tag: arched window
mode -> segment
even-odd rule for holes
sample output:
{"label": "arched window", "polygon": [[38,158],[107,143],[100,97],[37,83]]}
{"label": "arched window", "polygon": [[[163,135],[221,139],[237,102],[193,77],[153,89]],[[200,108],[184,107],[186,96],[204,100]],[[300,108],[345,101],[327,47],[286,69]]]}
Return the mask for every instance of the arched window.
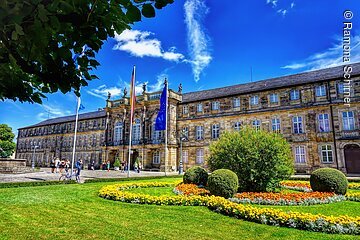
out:
{"label": "arched window", "polygon": [[139,143],[141,139],[141,120],[137,118],[138,119],[135,119],[133,126],[133,130],[132,134],[133,134],[132,138],[132,142],[135,144]]}
{"label": "arched window", "polygon": [[155,128],[155,124],[156,124],[154,120],[152,127],[152,143],[155,144],[161,143],[162,140],[164,136],[163,135],[163,131],[159,130],[156,130]]}
{"label": "arched window", "polygon": [[[122,122],[118,122],[115,124],[114,133],[114,144],[116,145],[120,144],[118,143],[123,140],[123,124]],[[92,144],[93,145],[94,145],[93,141]]]}

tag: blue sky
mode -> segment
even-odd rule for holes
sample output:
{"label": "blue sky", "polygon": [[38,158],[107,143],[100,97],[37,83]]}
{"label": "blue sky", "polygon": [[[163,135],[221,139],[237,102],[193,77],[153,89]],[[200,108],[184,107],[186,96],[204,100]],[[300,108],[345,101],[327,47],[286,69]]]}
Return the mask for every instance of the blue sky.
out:
{"label": "blue sky", "polygon": [[[132,66],[136,65],[136,83],[140,92],[142,82],[147,82],[149,91],[159,90],[165,77],[169,78],[170,88],[177,90],[177,86],[182,83],[184,92],[195,91],[242,83],[250,82],[250,68],[253,73],[253,81],[337,65],[341,64],[343,24],[345,20],[342,13],[346,10],[351,10],[355,16],[351,20],[353,25],[351,43],[351,59],[355,62],[360,61],[360,0],[321,0],[313,1],[263,0],[251,1],[175,0],[175,3],[157,12],[156,18],[146,19],[132,27],[132,30],[126,31],[107,41],[103,46],[97,57],[101,65],[95,72],[100,79],[91,82],[81,90],[85,112],[96,110],[105,106],[105,99],[108,91],[112,92],[112,99],[119,98],[124,87],[129,88]],[[47,96],[42,105],[15,102],[11,101],[0,102],[0,123],[10,124],[15,133],[17,128],[28,126],[47,119],[75,113],[76,98],[72,92],[67,94],[55,93]]]}

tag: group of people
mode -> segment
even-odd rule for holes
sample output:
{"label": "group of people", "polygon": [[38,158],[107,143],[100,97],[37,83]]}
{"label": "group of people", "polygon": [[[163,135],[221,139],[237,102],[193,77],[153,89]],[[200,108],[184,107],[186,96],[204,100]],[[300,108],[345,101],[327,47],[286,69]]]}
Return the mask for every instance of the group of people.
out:
{"label": "group of people", "polygon": [[[69,173],[68,172],[71,167],[71,163],[70,160],[66,159],[64,159],[60,160],[59,158],[55,158],[51,161],[50,165],[52,174],[53,173],[58,173],[62,174],[65,170],[65,173]],[[83,162],[82,159],[78,159],[75,164],[75,167],[77,171],[76,175],[80,175],[80,173],[82,166]]]}

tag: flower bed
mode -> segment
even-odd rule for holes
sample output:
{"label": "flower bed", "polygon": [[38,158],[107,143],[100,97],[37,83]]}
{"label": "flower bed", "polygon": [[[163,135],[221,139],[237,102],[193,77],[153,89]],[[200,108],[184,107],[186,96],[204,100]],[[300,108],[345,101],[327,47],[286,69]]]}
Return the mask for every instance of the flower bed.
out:
{"label": "flower bed", "polygon": [[360,193],[348,193],[345,195],[347,200],[352,201],[360,202]]}
{"label": "flower bed", "polygon": [[187,184],[181,183],[175,187],[173,191],[175,194],[180,195],[185,195],[189,196],[194,195],[198,195],[203,196],[210,195],[210,192],[204,188],[199,187],[195,184]]}
{"label": "flower bed", "polygon": [[333,193],[317,192],[310,192],[288,193],[265,193],[247,192],[239,193],[234,196],[235,197],[228,200],[238,203],[245,203],[267,205],[307,205],[324,204],[342,201],[347,199],[341,195],[337,195]]}
{"label": "flower bed", "polygon": [[305,192],[312,192],[311,187],[309,182],[297,181],[282,181],[280,184],[282,188],[293,190]]}
{"label": "flower bed", "polygon": [[134,184],[118,184],[106,186],[100,189],[99,196],[108,199],[125,202],[143,204],[172,205],[197,206],[205,206],[214,211],[226,215],[250,221],[264,224],[294,228],[320,232],[330,233],[353,234],[360,234],[360,217],[338,216],[338,217],[298,212],[287,212],[279,209],[263,208],[258,208],[253,206],[238,204],[221,197],[211,196],[199,196],[195,195],[189,196],[182,195],[167,197],[163,196],[159,197],[128,192],[123,190],[132,188],[147,187],[163,187],[174,186],[174,184],[164,183],[136,183]]}
{"label": "flower bed", "polygon": [[351,189],[360,190],[360,183],[349,183],[348,188]]}

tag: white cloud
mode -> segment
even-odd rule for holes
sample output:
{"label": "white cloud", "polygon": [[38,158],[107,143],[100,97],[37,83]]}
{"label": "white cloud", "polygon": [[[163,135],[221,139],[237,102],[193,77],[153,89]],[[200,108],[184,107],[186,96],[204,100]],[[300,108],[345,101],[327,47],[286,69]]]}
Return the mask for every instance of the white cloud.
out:
{"label": "white cloud", "polygon": [[292,2],[290,6],[290,8],[294,8],[295,6],[295,2]]}
{"label": "white cloud", "polygon": [[113,50],[118,50],[127,52],[134,56],[139,57],[145,57],[143,56],[151,57],[155,57],[162,58],[169,61],[173,61],[177,62],[184,59],[184,55],[176,52],[176,47],[170,47],[167,52],[163,50],[161,41],[155,38],[148,38],[155,34],[147,31],[131,30],[127,29],[120,34],[115,34],[115,39],[117,43],[113,48]]}
{"label": "white cloud", "polygon": [[195,81],[199,81],[201,72],[207,67],[212,59],[212,57],[208,48],[209,38],[205,33],[203,29],[204,27],[202,21],[205,16],[208,12],[208,9],[204,2],[200,0],[187,0],[184,5],[185,15],[185,21],[187,28],[187,38],[189,53],[191,59],[187,61],[192,65],[192,69],[194,76]]}
{"label": "white cloud", "polygon": [[285,16],[287,14],[287,10],[285,9],[280,9],[276,11],[278,12],[276,13],[282,14],[280,15]]}
{"label": "white cloud", "polygon": [[106,100],[109,92],[113,98],[114,97],[116,98],[121,96],[122,94],[122,89],[115,86],[113,87],[107,87],[106,85],[102,85],[94,89],[88,90],[87,93],[91,95],[105,100],[105,98]]}
{"label": "white cloud", "polygon": [[271,6],[275,8],[277,5],[278,0],[267,0],[266,3],[271,5],[273,5]]}
{"label": "white cloud", "polygon": [[279,1],[277,0],[266,0],[266,4],[270,5],[276,12],[284,17],[289,13],[289,11],[295,7],[295,2],[291,2],[291,3],[289,6],[288,3],[283,3],[283,0],[280,5],[279,3],[278,5]]}
{"label": "white cloud", "polygon": [[[344,64],[343,61],[343,45],[342,38],[339,36],[336,40],[337,43],[333,44],[333,46],[324,51],[314,54],[299,62],[294,63],[281,67],[284,69],[301,69],[312,70],[325,68],[332,67]],[[355,35],[357,36],[352,36],[351,41],[351,62],[360,62],[360,35]]]}
{"label": "white cloud", "polygon": [[[37,114],[37,118],[39,121],[43,121],[48,119],[49,118],[54,118],[71,115],[71,114],[75,114],[74,113],[68,110],[65,110],[60,107],[56,105],[50,104],[43,104],[41,106],[44,112]],[[76,106],[74,104],[74,110]]]}

